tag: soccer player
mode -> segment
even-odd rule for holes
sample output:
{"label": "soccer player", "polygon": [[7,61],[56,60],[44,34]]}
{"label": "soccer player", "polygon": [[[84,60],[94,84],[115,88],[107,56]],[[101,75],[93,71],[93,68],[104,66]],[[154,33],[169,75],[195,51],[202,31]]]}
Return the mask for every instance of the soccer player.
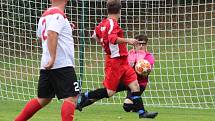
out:
{"label": "soccer player", "polygon": [[[154,58],[152,54],[148,51],[147,50],[147,44],[148,40],[147,36],[143,35],[139,35],[134,38],[138,40],[138,44],[134,46],[134,49],[131,49],[128,54],[128,61],[131,67],[134,69],[135,64],[137,61],[138,60],[143,59],[148,60],[152,68],[154,64]],[[134,112],[138,112],[137,111],[134,106],[134,104],[132,100],[131,95],[132,94],[130,89],[122,83],[120,83],[116,91],[116,92],[127,91],[127,95],[125,100],[124,101],[123,108],[126,112],[130,112],[130,111]],[[141,96],[142,94],[146,88],[148,81],[148,75],[150,74],[151,70],[148,70],[148,71],[144,73],[146,74],[140,75],[137,74],[139,86],[140,86],[140,90]],[[143,106],[143,110],[146,112],[144,118],[154,118],[156,117],[158,113],[156,112],[147,112],[144,107],[144,104]],[[81,106],[82,108],[92,104],[98,100],[96,99],[89,99],[84,102],[83,102]]]}
{"label": "soccer player", "polygon": [[[136,68],[134,67],[136,62],[141,59],[145,59],[146,60],[150,63],[151,67],[153,67],[155,61],[153,55],[148,51],[147,50],[147,44],[148,40],[147,36],[143,35],[139,35],[134,38],[138,40],[138,43],[134,48],[129,51],[128,57],[128,61],[131,67]],[[123,107],[126,112],[130,112],[131,111],[135,112],[138,111],[134,109],[133,106],[133,102],[131,98],[131,92],[125,85],[121,84],[120,85],[117,91],[129,90],[127,92],[127,96],[124,102]],[[140,90],[141,94],[143,93],[146,88],[149,79],[148,77],[151,71],[152,70],[149,70],[142,75],[137,74],[139,86],[140,86]],[[150,113],[155,115],[153,116],[155,116],[159,113],[155,112]]]}
{"label": "soccer player", "polygon": [[39,20],[38,26],[37,35],[42,41],[42,46],[43,50],[41,62],[41,67],[39,80],[38,87],[38,97],[30,100],[26,105],[19,115],[15,119],[15,121],[26,121],[31,118],[34,114],[49,103],[56,95],[58,99],[64,99],[61,110],[61,115],[62,121],[73,121],[75,108],[76,106],[77,96],[79,93],[79,87],[74,69],[74,41],[72,35],[72,29],[68,20],[64,12],[65,7],[67,3],[67,0],[51,0],[52,6],[45,11],[42,16]]}
{"label": "soccer player", "polygon": [[105,62],[105,78],[103,82],[104,88],[100,88],[80,95],[78,100],[77,109],[81,110],[82,106],[86,100],[98,100],[104,98],[108,98],[114,95],[116,92],[120,82],[121,82],[128,87],[131,91],[131,98],[133,102],[135,110],[137,110],[139,114],[139,118],[143,118],[149,115],[148,114],[148,113],[144,111],[139,85],[137,80],[137,76],[135,72],[132,67],[130,67],[128,62],[127,59],[128,54],[126,44],[136,45],[138,41],[135,39],[127,39],[123,37],[123,31],[118,24],[118,20],[120,16],[121,6],[120,0],[108,0],[107,2],[107,6],[108,18],[103,19],[95,29],[93,37],[97,39],[96,40],[100,42],[104,50],[106,55]]}

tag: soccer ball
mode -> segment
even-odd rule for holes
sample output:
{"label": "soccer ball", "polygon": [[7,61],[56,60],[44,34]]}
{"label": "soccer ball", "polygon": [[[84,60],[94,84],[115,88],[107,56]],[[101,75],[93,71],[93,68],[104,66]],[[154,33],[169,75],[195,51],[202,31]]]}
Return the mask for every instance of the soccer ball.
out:
{"label": "soccer ball", "polygon": [[141,59],[137,61],[135,65],[135,69],[136,73],[140,75],[144,75],[149,71],[151,70],[151,66],[149,62],[150,61],[148,61],[144,59]]}

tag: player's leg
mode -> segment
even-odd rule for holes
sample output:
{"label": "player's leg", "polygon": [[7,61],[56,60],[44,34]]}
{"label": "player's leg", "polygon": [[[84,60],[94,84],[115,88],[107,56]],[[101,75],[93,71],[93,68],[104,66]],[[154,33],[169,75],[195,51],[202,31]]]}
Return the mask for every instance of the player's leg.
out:
{"label": "player's leg", "polygon": [[120,72],[122,72],[122,68],[117,68],[119,67],[113,64],[112,65],[112,61],[109,61],[107,58],[106,62],[105,73],[105,80],[104,78],[103,84],[105,88],[100,88],[93,91],[87,92],[84,93],[79,96],[77,105],[77,109],[80,111],[81,111],[83,107],[87,106],[94,103],[94,102],[99,100],[103,98],[108,98],[114,95],[115,94],[120,81],[121,75],[124,74]]}
{"label": "player's leg", "polygon": [[142,93],[140,91],[136,91],[138,90],[137,84],[136,86],[136,81],[133,82],[128,85],[131,90],[131,97],[133,104],[133,106],[134,110],[138,112],[139,114],[139,118],[154,118],[156,117],[158,113],[156,112],[148,112],[144,109],[143,102],[141,96]]}
{"label": "player's leg", "polygon": [[51,71],[41,70],[40,73],[40,75],[38,87],[38,98],[31,99],[25,106],[21,112],[16,118],[15,121],[25,121],[31,118],[36,112],[49,103],[54,96],[53,89],[48,77],[49,77],[49,72]]}
{"label": "player's leg", "polygon": [[[99,100],[101,100],[97,98],[99,97],[102,98],[108,98],[106,96],[104,97],[98,96],[94,96],[98,99],[88,99],[87,100],[82,102],[81,106],[82,108],[90,105]],[[123,83],[119,84],[118,89],[117,87],[116,93],[119,92],[127,90],[127,87],[123,84],[121,84]],[[84,95],[89,95],[89,92],[86,92],[81,94],[82,96],[79,97],[84,97]],[[114,94],[115,93],[114,91],[111,95],[110,92],[111,94],[110,90],[108,95],[110,95],[110,96]],[[82,110],[80,109],[79,109],[80,111]]]}
{"label": "player's leg", "polygon": [[51,101],[51,99],[39,98],[35,98],[33,99],[32,99],[28,102],[27,102],[25,106],[19,115],[16,117],[15,121],[26,121],[32,117],[36,112],[46,105]]}
{"label": "player's leg", "polygon": [[74,115],[77,99],[77,95],[78,95],[80,90],[79,87],[77,80],[77,79],[74,68],[72,67],[65,67],[61,68],[52,70],[51,76],[52,78],[52,84],[54,88],[56,94],[59,100],[60,99],[64,99],[63,103],[62,104],[61,111],[61,115],[62,121],[73,121],[74,117]]}
{"label": "player's leg", "polygon": [[152,114],[154,115],[149,114],[148,116],[148,114],[145,110],[143,106],[143,102],[141,96],[142,92],[141,94],[139,84],[137,80],[137,76],[133,69],[131,67],[127,66],[127,70],[123,77],[123,81],[125,84],[126,86],[127,84],[131,91],[131,99],[133,103],[134,109],[135,110],[137,110],[139,114],[139,118],[146,118],[147,115],[147,118],[153,118],[158,114]]}
{"label": "player's leg", "polygon": [[77,97],[67,97],[69,98],[65,98],[62,104],[61,111],[61,115],[62,121],[73,121],[74,119],[74,115],[77,99]]}
{"label": "player's leg", "polygon": [[[83,108],[90,105],[99,100],[104,98],[108,98],[113,96],[116,92],[115,90],[117,90],[117,87],[119,82],[115,83],[112,83],[112,81],[106,80],[104,80],[104,87],[106,88],[100,88],[93,91],[83,93],[80,95],[79,95],[76,109],[79,109],[77,110],[82,111],[82,107]],[[112,80],[114,80],[113,78]]]}
{"label": "player's leg", "polygon": [[116,91],[109,90],[105,88],[101,88],[91,91],[83,93],[78,96],[78,100],[76,109],[79,109],[77,110],[82,111],[82,107],[83,108],[90,105],[99,100],[104,98],[108,98],[114,94],[115,92]]}
{"label": "player's leg", "polygon": [[[127,95],[125,101],[124,99],[123,109],[127,112],[131,112],[129,111],[136,112],[138,111],[134,109],[134,107],[133,102],[131,98],[131,94],[132,94],[130,89],[127,90]],[[145,89],[145,87],[141,86],[140,85],[140,90],[141,96],[142,94]],[[144,104],[143,106],[143,107],[145,111]]]}
{"label": "player's leg", "polygon": [[127,95],[124,101],[123,106],[124,111],[129,112],[134,110],[134,106],[133,102],[131,98],[131,93],[130,88],[127,92]]}
{"label": "player's leg", "polygon": [[82,111],[82,107],[83,108],[90,105],[99,100],[104,98],[108,98],[113,96],[116,92],[117,91],[113,91],[117,89],[111,90],[113,89],[108,89],[108,85],[107,88],[100,88],[93,91],[82,93],[82,94],[78,96],[78,100],[76,109],[79,109],[77,110]]}

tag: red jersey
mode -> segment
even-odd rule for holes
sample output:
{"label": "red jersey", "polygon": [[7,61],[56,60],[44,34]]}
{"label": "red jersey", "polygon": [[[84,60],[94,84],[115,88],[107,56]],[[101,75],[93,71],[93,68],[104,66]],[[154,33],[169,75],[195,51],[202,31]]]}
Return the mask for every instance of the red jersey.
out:
{"label": "red jersey", "polygon": [[115,19],[107,18],[105,19],[103,19],[97,27],[96,27],[94,31],[94,35],[92,36],[95,36],[99,38],[101,44],[104,49],[105,53],[111,57],[112,58],[123,56],[127,56],[128,55],[127,46],[126,48],[126,43],[118,44],[116,43],[117,37],[119,37],[123,38],[123,31],[118,24],[118,23]]}

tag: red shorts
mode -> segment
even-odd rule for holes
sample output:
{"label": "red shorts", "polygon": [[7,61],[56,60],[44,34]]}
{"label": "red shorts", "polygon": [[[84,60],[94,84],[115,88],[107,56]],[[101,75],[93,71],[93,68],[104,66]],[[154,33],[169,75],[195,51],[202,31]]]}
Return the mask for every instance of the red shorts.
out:
{"label": "red shorts", "polygon": [[116,90],[118,86],[121,81],[127,86],[132,82],[137,80],[137,76],[135,72],[132,67],[130,67],[129,63],[128,65],[127,56],[120,57],[116,58],[110,58],[110,56],[106,55],[105,64],[105,78],[103,82],[104,87],[110,90],[116,91]]}

